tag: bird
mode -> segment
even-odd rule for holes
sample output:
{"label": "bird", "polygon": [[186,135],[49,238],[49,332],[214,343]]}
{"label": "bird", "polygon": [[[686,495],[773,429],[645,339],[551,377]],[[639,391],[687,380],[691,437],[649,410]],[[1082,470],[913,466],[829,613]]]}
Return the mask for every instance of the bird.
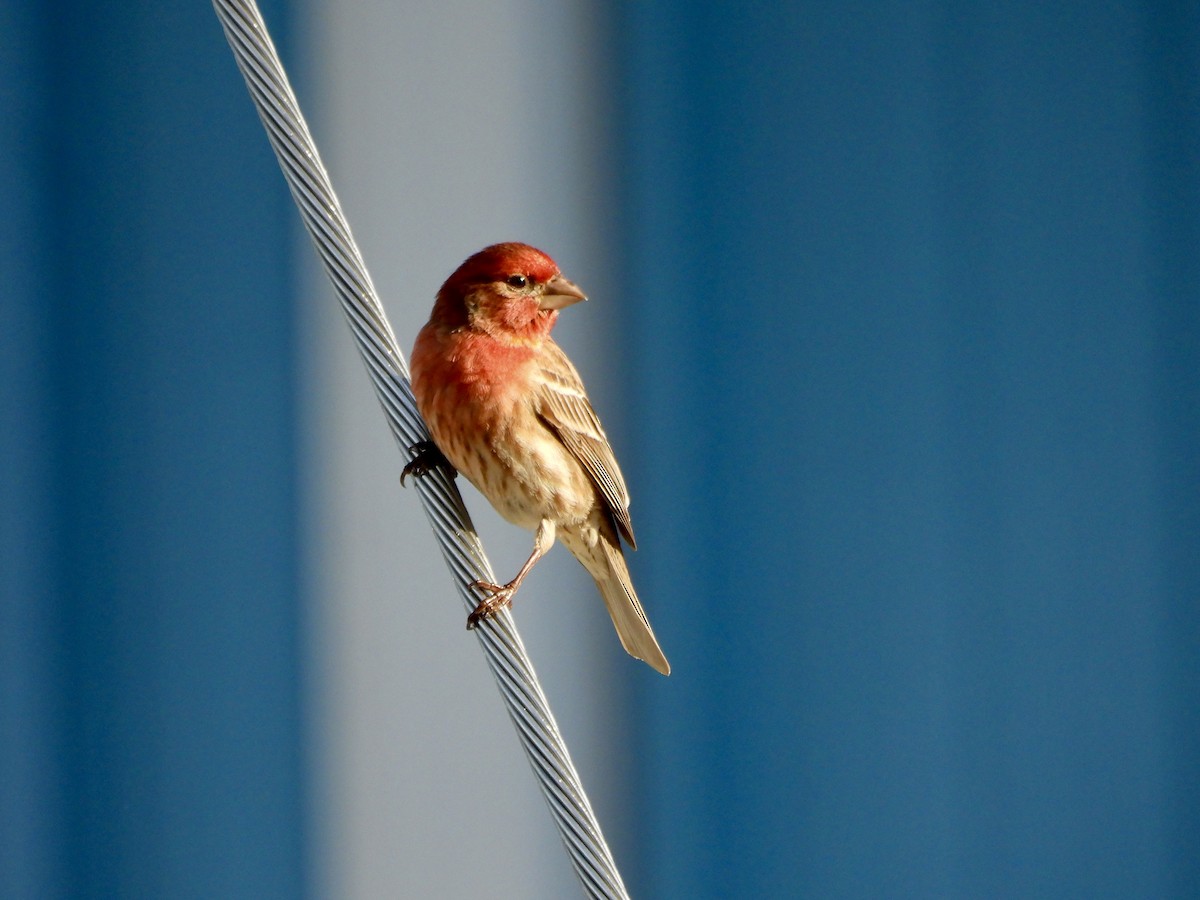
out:
{"label": "bird", "polygon": [[583,291],[563,275],[550,255],[521,242],[492,244],[469,257],[449,276],[437,294],[428,322],[420,330],[410,359],[413,396],[433,441],[416,445],[402,475],[418,476],[443,463],[465,476],[508,522],[534,532],[533,550],[514,578],[502,585],[477,580],[470,586],[482,599],[468,618],[468,629],[507,606],[539,559],[560,540],[594,579],[625,650],[666,676],[671,670],[633,586],[620,542],[636,549],[627,487],[608,439],[591,404],[577,370],[550,334],[562,309],[587,299]]}

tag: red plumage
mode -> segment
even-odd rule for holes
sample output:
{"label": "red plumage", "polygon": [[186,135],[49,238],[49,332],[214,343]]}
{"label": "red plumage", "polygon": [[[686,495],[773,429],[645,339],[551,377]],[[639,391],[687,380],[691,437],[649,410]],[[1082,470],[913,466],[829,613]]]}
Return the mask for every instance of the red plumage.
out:
{"label": "red plumage", "polygon": [[522,243],[493,244],[470,257],[449,277],[438,293],[429,321],[419,334],[411,357],[412,389],[438,450],[511,522],[535,531],[534,551],[513,580],[504,585],[476,584],[484,597],[468,624],[510,603],[521,582],[558,537],[594,578],[626,651],[667,675],[670,670],[632,586],[620,543],[621,537],[635,547],[626,486],[610,446],[574,366],[549,335],[562,307],[587,299],[546,254]]}

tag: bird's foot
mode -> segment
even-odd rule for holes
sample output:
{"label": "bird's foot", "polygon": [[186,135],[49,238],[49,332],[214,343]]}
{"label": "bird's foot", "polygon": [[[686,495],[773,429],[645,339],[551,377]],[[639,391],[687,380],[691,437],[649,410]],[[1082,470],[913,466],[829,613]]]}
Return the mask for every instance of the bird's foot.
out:
{"label": "bird's foot", "polygon": [[441,467],[445,469],[452,478],[457,475],[457,471],[436,445],[429,439],[418,443],[409,448],[414,455],[410,462],[404,466],[400,478],[400,482],[403,487],[406,478],[410,475],[417,477],[423,476],[435,468]]}
{"label": "bird's foot", "polygon": [[473,631],[484,619],[494,616],[503,608],[510,608],[516,588],[516,584],[498,585],[480,580],[470,583],[469,588],[482,594],[483,598],[476,607],[474,611],[469,614],[466,628]]}

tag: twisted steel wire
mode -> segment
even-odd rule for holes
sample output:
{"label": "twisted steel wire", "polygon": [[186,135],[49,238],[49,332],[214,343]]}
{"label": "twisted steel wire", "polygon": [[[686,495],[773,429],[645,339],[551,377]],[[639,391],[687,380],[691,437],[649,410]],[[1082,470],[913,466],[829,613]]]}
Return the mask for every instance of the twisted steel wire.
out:
{"label": "twisted steel wire", "polygon": [[[390,326],[259,11],[254,0],[213,0],[215,9],[310,237],[338,296],[396,442],[403,453],[428,436],[411,392],[407,365]],[[475,632],[575,870],[588,897],[627,899],[628,895],[510,613],[506,610],[482,623]],[[497,582],[456,486],[440,468],[415,479],[424,510],[467,610],[477,604],[468,586],[473,581]]]}

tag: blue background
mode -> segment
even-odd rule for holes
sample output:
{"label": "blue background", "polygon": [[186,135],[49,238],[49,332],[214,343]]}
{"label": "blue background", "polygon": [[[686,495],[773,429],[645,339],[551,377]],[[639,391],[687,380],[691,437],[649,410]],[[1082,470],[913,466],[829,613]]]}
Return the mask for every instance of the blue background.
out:
{"label": "blue background", "polygon": [[[0,690],[0,896],[9,897],[281,897],[301,894],[304,838],[300,713],[296,443],[290,200],[209,4],[67,4],[5,3],[1,31],[5,109],[2,150],[4,227],[0,466]],[[286,21],[275,6],[276,36],[286,38]]]}
{"label": "blue background", "polygon": [[638,362],[627,383],[639,417],[631,463],[641,521],[660,538],[653,558],[637,558],[647,596],[674,596],[652,608],[677,675],[643,695],[651,739],[642,776],[653,828],[640,862],[652,896],[1193,896],[1200,888],[1200,616],[1200,9],[1194,4],[743,4],[733,9],[668,2],[625,5],[628,215],[625,246],[641,296],[627,316]]}
{"label": "blue background", "polygon": [[[875,896],[1195,896],[1200,893],[1200,119],[1200,11],[1194,3],[830,4],[619,3],[607,23],[613,78],[624,314],[625,470],[637,493],[638,531],[656,538],[632,563],[676,674],[636,685],[635,841],[620,838],[629,882],[650,897]],[[206,4],[63,6],[11,0],[0,7],[2,298],[0,324],[0,891],[3,896],[302,896],[312,838],[306,798],[303,550],[296,531],[305,496],[297,474],[294,212],[212,12]],[[288,9],[265,8],[276,42],[288,44]]]}

